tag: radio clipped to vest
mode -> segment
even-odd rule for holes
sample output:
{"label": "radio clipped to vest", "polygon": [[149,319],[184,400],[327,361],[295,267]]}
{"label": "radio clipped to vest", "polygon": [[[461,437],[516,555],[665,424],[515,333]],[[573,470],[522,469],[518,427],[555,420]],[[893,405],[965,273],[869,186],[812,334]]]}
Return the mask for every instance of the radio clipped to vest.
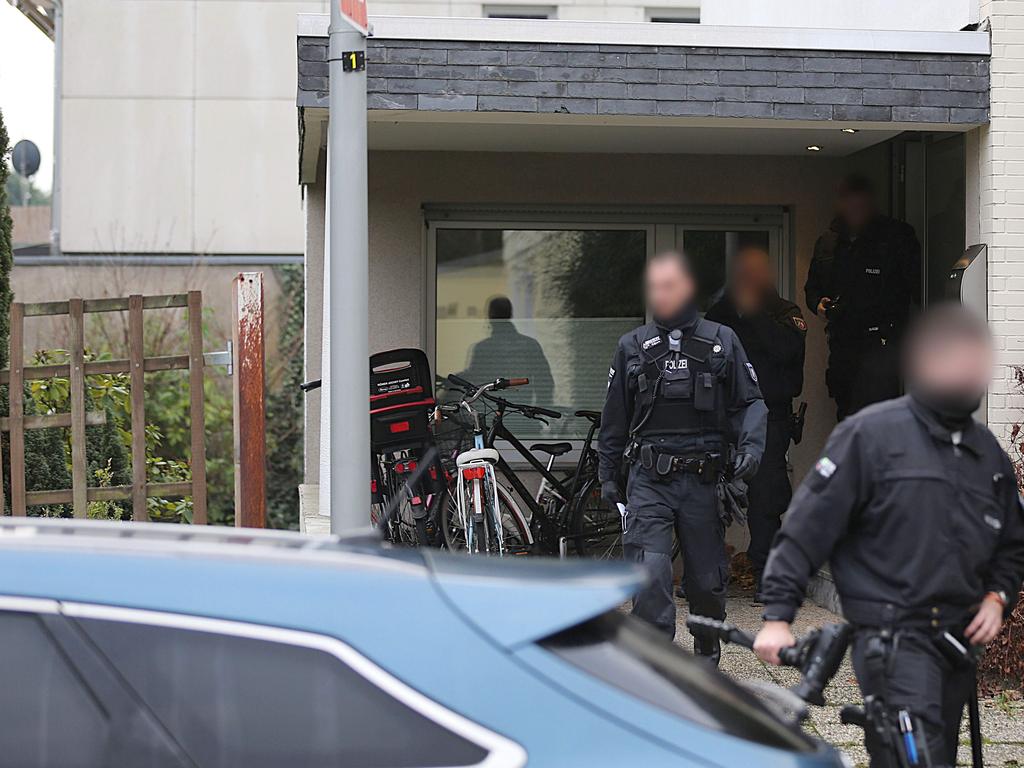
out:
{"label": "radio clipped to vest", "polygon": [[712,364],[712,354],[721,350],[718,340],[719,324],[701,319],[688,337],[677,329],[666,335],[648,325],[640,332],[657,331],[659,336],[652,336],[639,347],[644,358],[636,378],[636,396],[633,422],[630,429],[631,442],[624,457],[628,460],[635,460],[633,443],[639,443],[640,436],[656,434],[692,434],[710,432],[720,432],[725,421],[724,398],[719,392],[721,381]]}

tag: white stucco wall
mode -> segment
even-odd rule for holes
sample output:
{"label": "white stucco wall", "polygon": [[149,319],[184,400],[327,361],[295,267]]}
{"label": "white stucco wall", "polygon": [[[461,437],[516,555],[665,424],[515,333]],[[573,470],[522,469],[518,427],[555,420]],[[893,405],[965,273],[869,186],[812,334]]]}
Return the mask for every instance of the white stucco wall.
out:
{"label": "white stucco wall", "polygon": [[295,14],[329,11],[327,0],[64,0],[63,179],[61,230],[63,249],[70,252],[303,253],[302,201],[295,183],[295,154],[285,150],[298,144],[295,111]]}
{"label": "white stucco wall", "polygon": [[675,9],[699,9],[700,23],[711,25],[853,29],[954,31],[978,20],[978,0],[864,0],[858,3],[814,0],[616,0],[376,0],[370,5],[373,14],[473,17],[481,17],[490,9],[499,8],[504,14],[513,8],[527,13],[529,8],[554,11],[554,19],[570,20],[645,22],[651,16],[672,16]]}
{"label": "white stucco wall", "polygon": [[998,349],[998,367],[988,399],[989,427],[1001,438],[1008,440],[1012,426],[1024,416],[1024,399],[1015,380],[1015,367],[1024,364],[1024,3],[1007,0],[988,0],[980,5],[982,15],[989,18],[992,26],[991,95],[992,100],[990,125],[977,130],[968,146],[976,149],[977,181],[980,192],[980,203],[968,225],[969,234],[977,227],[978,240],[989,244],[989,319]]}
{"label": "white stucco wall", "polygon": [[701,5],[701,23],[713,25],[737,25],[808,28],[954,31],[978,20],[978,0],[862,0],[858,2],[842,2],[815,0],[705,0]]}

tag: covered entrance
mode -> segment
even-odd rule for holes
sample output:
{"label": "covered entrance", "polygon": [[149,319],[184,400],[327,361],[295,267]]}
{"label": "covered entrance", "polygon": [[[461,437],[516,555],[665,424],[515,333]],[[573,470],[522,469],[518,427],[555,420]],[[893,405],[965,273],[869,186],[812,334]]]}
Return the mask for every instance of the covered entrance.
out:
{"label": "covered entrance", "polygon": [[[788,30],[784,40],[766,39],[762,30],[705,27],[687,30],[638,25],[446,19],[434,25],[421,19],[380,18],[369,42],[371,350],[413,345],[427,350],[439,375],[472,367],[535,379],[537,403],[570,410],[601,405],[611,353],[620,334],[644,320],[639,281],[644,261],[657,250],[683,246],[697,265],[705,305],[721,288],[732,252],[747,239],[764,243],[774,258],[781,292],[799,304],[814,243],[832,218],[835,183],[854,169],[873,178],[884,210],[915,225],[934,280],[971,237],[966,225],[976,127],[988,121],[988,37],[981,33],[845,33],[841,41],[810,31]],[[326,19],[301,17],[299,42],[300,175],[307,198],[307,370],[311,379],[319,375],[327,80],[315,65],[326,57]],[[822,323],[810,316],[804,397],[810,404],[805,441],[791,452],[796,477],[804,475],[834,423],[834,409],[824,387],[825,345]],[[487,307],[497,298],[505,299],[512,330],[535,341],[544,357],[486,354],[494,328]],[[315,397],[307,403],[307,482],[318,482],[319,407]],[[534,437],[577,437],[582,426],[565,419]]]}

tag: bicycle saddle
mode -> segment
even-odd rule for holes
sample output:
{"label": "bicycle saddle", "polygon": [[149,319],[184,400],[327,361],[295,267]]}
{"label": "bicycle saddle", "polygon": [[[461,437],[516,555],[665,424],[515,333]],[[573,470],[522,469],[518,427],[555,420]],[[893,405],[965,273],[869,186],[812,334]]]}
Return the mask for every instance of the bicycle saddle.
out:
{"label": "bicycle saddle", "polygon": [[602,413],[598,411],[586,410],[578,410],[574,413],[576,417],[585,418],[596,424],[600,422]]}
{"label": "bicycle saddle", "polygon": [[496,449],[490,448],[484,448],[476,449],[474,448],[461,453],[456,458],[456,463],[459,468],[486,463],[496,464],[500,457],[499,453]]}
{"label": "bicycle saddle", "polygon": [[558,443],[538,443],[530,446],[530,451],[536,451],[548,454],[552,456],[559,456],[569,452],[573,447],[570,442],[560,442]]}

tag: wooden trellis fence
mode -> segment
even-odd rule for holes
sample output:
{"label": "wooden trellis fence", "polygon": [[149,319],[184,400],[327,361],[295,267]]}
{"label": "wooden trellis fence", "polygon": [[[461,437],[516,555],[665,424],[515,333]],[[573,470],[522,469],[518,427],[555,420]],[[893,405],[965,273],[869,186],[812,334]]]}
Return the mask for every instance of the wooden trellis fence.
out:
{"label": "wooden trellis fence", "polygon": [[[10,369],[0,372],[0,382],[9,384],[10,416],[0,419],[0,427],[10,432],[11,506],[13,516],[26,516],[28,506],[72,503],[74,517],[86,517],[89,501],[132,499],[133,520],[148,521],[147,497],[191,497],[193,501],[193,524],[207,523],[207,505],[202,318],[202,295],[198,290],[183,294],[151,296],[134,295],[124,298],[12,304],[10,330]],[[145,432],[144,373],[180,369],[189,371],[191,458],[191,482],[147,483]],[[85,411],[86,377],[93,374],[128,373],[130,383],[132,484],[128,486],[88,487],[85,426],[104,423],[106,413]],[[25,429],[71,427],[71,489],[25,491]],[[24,322],[26,317],[63,316],[69,317],[69,362],[65,364],[24,366]],[[85,362],[84,317],[88,313],[128,311],[129,325],[129,359]],[[144,310],[187,308],[188,355],[145,357],[143,347]],[[24,415],[24,382],[66,376],[70,383],[70,414]],[[0,510],[3,506],[3,487],[0,483]]]}

